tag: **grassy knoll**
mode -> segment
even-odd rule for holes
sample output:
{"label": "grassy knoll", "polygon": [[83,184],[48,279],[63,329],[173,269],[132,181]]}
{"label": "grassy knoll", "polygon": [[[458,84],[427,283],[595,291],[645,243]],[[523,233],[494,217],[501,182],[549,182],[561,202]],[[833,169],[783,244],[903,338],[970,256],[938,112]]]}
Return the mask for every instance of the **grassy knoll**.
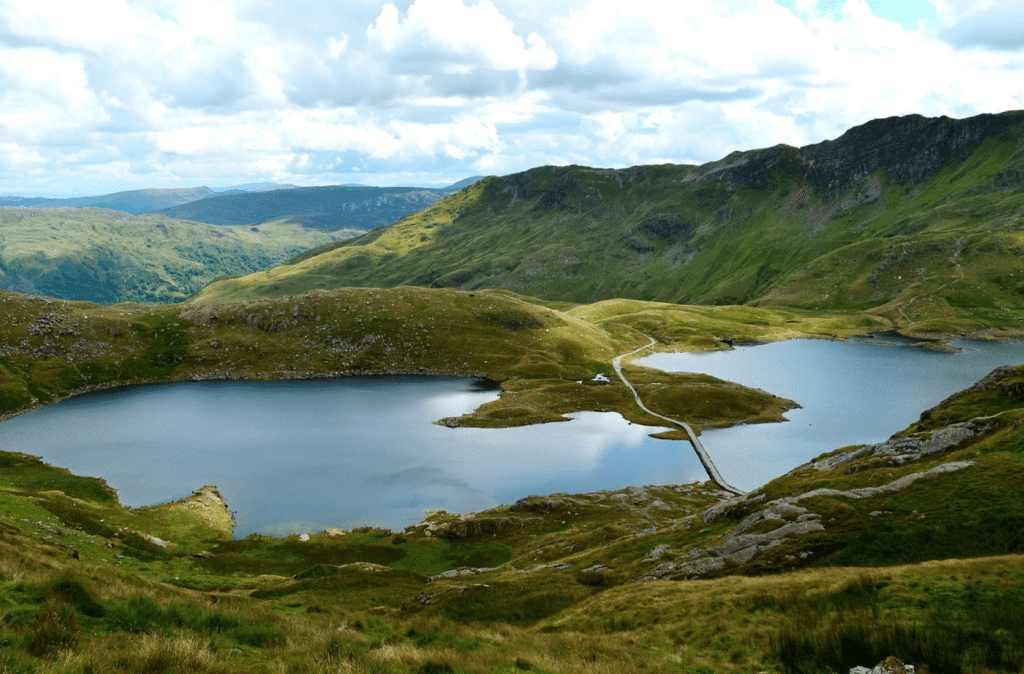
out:
{"label": "grassy knoll", "polygon": [[299,224],[282,220],[251,226],[220,226],[179,220],[156,214],[136,215],[96,208],[0,208],[0,287],[9,290],[110,304],[121,302],[171,302],[183,300],[219,276],[245,274],[280,263],[305,250],[352,235],[345,231],[328,233],[309,230]]}
{"label": "grassy knoll", "polygon": [[[929,411],[922,421],[882,447],[839,449],[736,500],[706,484],[626,488],[618,491],[536,496],[476,514],[435,513],[400,532],[375,529],[333,530],[306,537],[232,539],[203,512],[227,512],[209,489],[177,503],[152,508],[124,509],[103,482],[44,465],[32,457],[0,453],[0,662],[9,671],[38,672],[433,672],[836,672],[895,656],[925,672],[1018,672],[1024,665],[1020,596],[1024,597],[1024,545],[1019,481],[1024,452],[1024,405],[1016,389],[1024,370],[1007,367]],[[958,469],[935,472],[874,493],[859,492],[952,464]]]}
{"label": "grassy knoll", "polygon": [[[656,426],[662,424],[639,411],[625,387],[614,376],[611,359],[647,342],[643,334],[653,334],[666,349],[723,347],[723,340],[764,341],[801,336],[847,335],[883,325],[872,317],[737,307],[686,308],[673,305],[627,301],[587,306],[561,305],[564,310],[504,291],[466,291],[408,287],[385,290],[361,288],[311,292],[298,297],[249,301],[222,305],[119,306],[109,307],[0,293],[0,304],[8,321],[0,327],[0,414],[11,414],[79,392],[116,385],[195,378],[300,378],[384,374],[437,374],[482,377],[502,384],[501,399],[459,419],[444,421],[449,425],[504,426],[563,420],[566,413],[588,410],[616,412],[633,421]],[[707,377],[650,372],[627,365],[628,374],[657,412],[684,416],[699,428],[776,419],[791,403],[768,394]]]}

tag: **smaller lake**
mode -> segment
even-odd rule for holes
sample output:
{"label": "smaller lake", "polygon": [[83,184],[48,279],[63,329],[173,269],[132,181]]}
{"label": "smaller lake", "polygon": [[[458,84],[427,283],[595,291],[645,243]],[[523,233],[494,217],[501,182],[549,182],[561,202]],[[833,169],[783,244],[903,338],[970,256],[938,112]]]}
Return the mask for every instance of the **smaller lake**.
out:
{"label": "smaller lake", "polygon": [[444,428],[430,421],[462,414],[496,397],[496,391],[482,389],[471,379],[425,377],[358,377],[326,380],[181,382],[114,389],[76,397],[0,422],[0,449],[34,454],[81,475],[103,476],[119,493],[122,503],[134,507],[175,500],[206,484],[216,484],[236,517],[236,537],[256,532],[277,535],[370,525],[399,529],[421,520],[426,509],[471,512],[513,502],[528,495],[624,488],[631,485],[678,484],[707,479],[688,443],[651,439],[656,429],[629,424],[616,414],[582,413],[569,422],[510,429]]}
{"label": "smaller lake", "polygon": [[1024,343],[956,342],[962,353],[950,354],[906,346],[880,344],[873,340],[851,341],[793,340],[731,350],[702,353],[657,353],[639,360],[643,365],[667,371],[704,373],[759,389],[796,401],[803,407],[786,413],[786,423],[749,425],[705,431],[700,438],[725,479],[741,489],[754,489],[825,452],[848,445],[880,443],[917,420],[921,413],[956,392],[970,386],[1000,365],[1024,363]]}

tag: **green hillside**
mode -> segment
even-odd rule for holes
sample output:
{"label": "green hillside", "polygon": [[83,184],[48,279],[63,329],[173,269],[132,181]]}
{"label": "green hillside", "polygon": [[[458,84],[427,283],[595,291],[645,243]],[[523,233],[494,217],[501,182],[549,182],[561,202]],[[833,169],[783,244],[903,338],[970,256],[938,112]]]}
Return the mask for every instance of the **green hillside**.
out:
{"label": "green hillside", "polygon": [[[479,513],[432,512],[401,531],[361,528],[298,536],[233,538],[230,506],[210,484],[177,502],[126,509],[103,479],[83,477],[0,447],[0,673],[81,674],[101,672],[199,673],[540,674],[822,674],[897,658],[924,674],[1021,673],[1024,663],[1024,365],[1003,367],[927,411],[909,427],[879,445],[840,447],[740,497],[707,483],[532,496]],[[703,166],[663,166],[613,170],[547,167],[478,182],[412,216],[349,241],[306,241],[307,250],[271,270],[209,284],[192,302],[154,306],[74,302],[0,290],[0,419],[76,394],[127,384],[204,379],[292,379],[389,374],[436,374],[486,378],[500,389],[499,399],[442,425],[500,427],[560,421],[581,410],[613,412],[634,423],[662,427],[613,373],[615,359],[653,341],[653,349],[694,351],[801,337],[838,338],[892,329],[929,338],[956,333],[1020,336],[1023,316],[1024,112],[957,120],[908,117],[874,121],[823,144],[742,152]],[[65,284],[104,286],[133,268],[129,252],[145,247],[154,285],[128,284],[172,294],[184,286],[169,271],[170,259],[198,249],[197,270],[231,255],[233,241],[293,243],[300,226],[287,222],[231,227],[73,210],[0,209],[0,262],[12,251]],[[625,359],[624,373],[653,412],[689,420],[696,429],[776,421],[794,402],[712,377],[648,370]],[[99,235],[122,237],[96,247]]]}
{"label": "green hillside", "polygon": [[[366,528],[308,536],[231,538],[230,507],[210,485],[182,501],[146,508],[123,508],[103,480],[75,476],[25,455],[0,453],[0,665],[13,672],[348,672],[381,674],[558,672],[797,673],[841,672],[894,655],[924,674],[1021,671],[1024,666],[1024,507],[1018,488],[1024,473],[1024,368],[1005,367],[922,415],[921,421],[880,445],[841,448],[736,499],[708,484],[629,487],[625,490],[529,497],[485,512],[459,515],[438,511],[400,532]],[[575,378],[606,367],[610,355],[635,346],[637,327],[658,328],[679,347],[709,346],[724,328],[744,339],[768,339],[849,327],[849,318],[745,307],[682,307],[622,300],[557,310],[502,292],[399,288],[392,290],[354,289],[207,307],[110,307],[1,294],[0,359],[3,404],[8,412],[77,390],[118,383],[201,377],[267,377],[388,371],[519,372],[510,381],[560,387],[559,401]]]}
{"label": "green hillside", "polygon": [[0,208],[0,289],[108,304],[123,302],[173,302],[183,300],[218,276],[247,274],[283,262],[299,252],[344,237],[346,232],[325,233],[308,230],[300,225],[283,220],[254,227],[224,227],[172,219],[161,215],[129,215],[123,212],[93,208]]}
{"label": "green hillside", "polygon": [[801,148],[783,146],[734,154],[704,166],[647,166],[613,171],[580,167],[544,167],[509,176],[488,178],[394,225],[339,243],[275,269],[213,284],[195,298],[203,303],[298,294],[314,288],[413,285],[470,289],[501,288],[548,299],[584,303],[618,297],[692,304],[753,304],[833,310],[868,310],[911,332],[1022,328],[1017,316],[1024,307],[1020,283],[1014,275],[1021,249],[1020,213],[1024,206],[1024,113],[1014,112],[960,120],[908,117],[877,120],[851,130],[837,140]]}
{"label": "green hillside", "polygon": [[[677,349],[722,348],[722,334],[737,342],[862,333],[883,327],[879,321],[865,316],[823,315],[811,312],[726,307],[698,309],[635,302],[566,307],[564,311],[503,291],[474,292],[408,287],[387,290],[353,289],[314,292],[295,298],[249,301],[212,307],[180,304],[148,308],[131,304],[108,307],[0,292],[0,309],[6,320],[0,327],[0,418],[77,393],[116,385],[189,379],[303,378],[384,374],[436,374],[484,377],[502,385],[502,398],[459,420],[459,425],[504,426],[562,420],[565,413],[586,410],[614,411],[639,424],[663,425],[635,407],[630,392],[619,382],[597,387],[587,383],[598,374],[612,375],[612,358],[647,343],[646,333]],[[657,390],[665,413],[686,413],[698,428],[777,418],[787,402],[765,393],[699,375],[680,375],[630,368],[641,391]]]}

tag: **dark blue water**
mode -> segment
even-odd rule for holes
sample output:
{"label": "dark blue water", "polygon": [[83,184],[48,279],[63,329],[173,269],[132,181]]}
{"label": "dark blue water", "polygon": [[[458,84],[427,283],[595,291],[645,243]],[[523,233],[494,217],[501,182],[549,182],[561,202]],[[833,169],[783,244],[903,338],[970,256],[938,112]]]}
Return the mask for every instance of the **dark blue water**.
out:
{"label": "dark blue water", "polygon": [[642,358],[643,365],[669,371],[704,373],[764,390],[797,402],[803,407],[786,413],[787,423],[740,426],[703,432],[702,441],[726,480],[741,489],[752,489],[825,452],[852,444],[879,443],[917,420],[921,413],[952,394],[971,385],[1000,365],[1024,363],[1024,343],[959,342],[962,353],[950,354],[905,346],[884,345],[872,342],[835,342],[823,340],[795,340],[709,353],[661,353]]}
{"label": "dark blue water", "polygon": [[118,491],[122,502],[133,507],[182,498],[201,485],[215,484],[237,515],[236,537],[255,532],[278,535],[369,525],[400,528],[421,520],[425,509],[443,508],[452,512],[478,511],[534,494],[614,489],[643,484],[677,484],[707,479],[688,444],[650,439],[653,429],[629,424],[614,414],[583,413],[572,421],[513,429],[452,429],[430,424],[433,420],[466,412],[497,396],[462,378],[377,377],[303,381],[186,382],[124,388],[80,396],[0,422],[0,449],[30,453],[82,475],[102,476]]}

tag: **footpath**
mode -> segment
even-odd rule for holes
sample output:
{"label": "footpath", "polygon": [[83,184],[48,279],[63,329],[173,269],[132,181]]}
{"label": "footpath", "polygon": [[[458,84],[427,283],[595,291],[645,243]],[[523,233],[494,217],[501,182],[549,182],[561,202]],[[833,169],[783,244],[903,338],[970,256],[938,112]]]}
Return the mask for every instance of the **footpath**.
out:
{"label": "footpath", "polygon": [[650,335],[643,335],[650,340],[649,344],[640,347],[631,352],[617,356],[613,361],[613,366],[617,375],[633,394],[637,405],[644,411],[681,429],[686,433],[691,444],[712,482],[724,490],[737,495],[745,495],[744,491],[732,486],[725,481],[690,425],[685,422],[667,417],[651,410],[644,405],[637,391],[624,375],[621,366],[621,360],[626,357],[632,356],[653,346],[656,342]]}

